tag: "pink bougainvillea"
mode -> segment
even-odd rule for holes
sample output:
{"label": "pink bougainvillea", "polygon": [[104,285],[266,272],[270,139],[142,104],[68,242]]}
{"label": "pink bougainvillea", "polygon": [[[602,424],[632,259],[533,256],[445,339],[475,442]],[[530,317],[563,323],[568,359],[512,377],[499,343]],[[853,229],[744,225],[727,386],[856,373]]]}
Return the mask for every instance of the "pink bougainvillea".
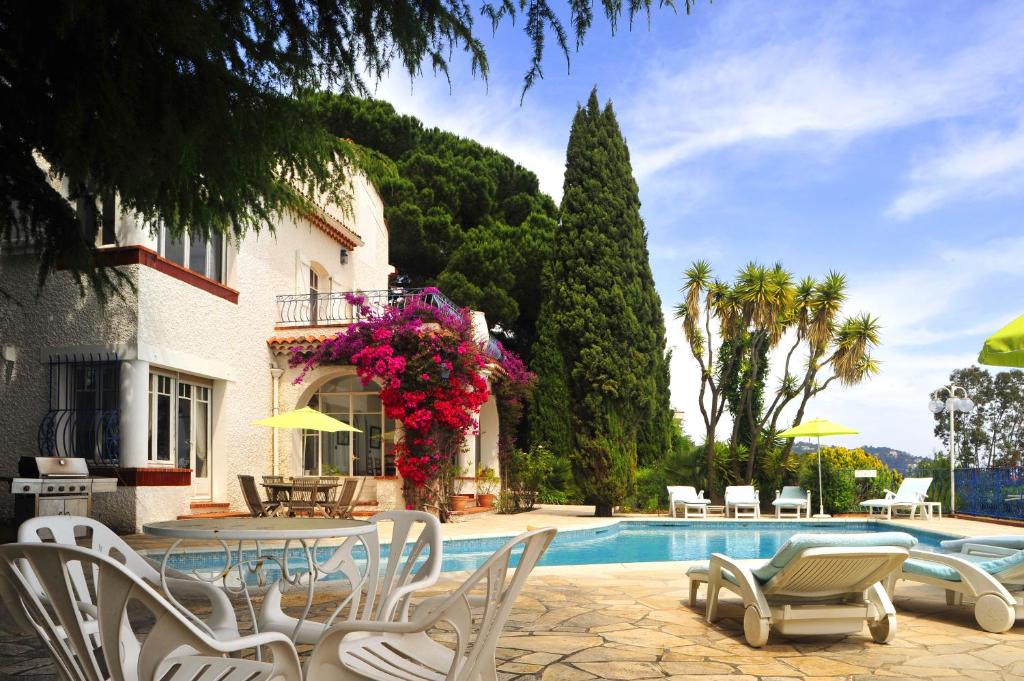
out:
{"label": "pink bougainvillea", "polygon": [[[438,290],[428,288],[418,294],[404,297],[399,305],[386,306],[381,310],[373,310],[361,296],[349,295],[348,300],[359,312],[359,320],[311,352],[293,348],[290,364],[304,368],[296,382],[301,382],[310,370],[321,364],[352,364],[364,386],[375,380],[383,386],[380,395],[386,416],[401,422],[404,433],[394,448],[396,467],[407,484],[417,488],[429,488],[454,462],[467,434],[478,429],[477,414],[490,395],[486,374],[497,367],[500,380],[526,384],[533,378],[516,354],[500,348],[500,359],[489,357],[474,339],[472,323],[468,311],[442,309],[427,302]],[[446,490],[434,490],[435,494],[443,496]]]}

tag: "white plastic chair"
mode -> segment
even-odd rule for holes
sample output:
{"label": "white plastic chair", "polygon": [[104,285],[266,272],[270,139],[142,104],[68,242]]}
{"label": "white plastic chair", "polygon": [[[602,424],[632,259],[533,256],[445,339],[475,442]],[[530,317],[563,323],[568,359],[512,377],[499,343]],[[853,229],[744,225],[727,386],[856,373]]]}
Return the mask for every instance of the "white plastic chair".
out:
{"label": "white plastic chair", "polygon": [[692,509],[697,517],[707,518],[707,509],[711,502],[709,499],[705,499],[703,489],[698,493],[694,486],[667,486],[669,498],[669,504],[672,517],[677,517],[676,508],[677,504],[682,504],[684,508],[684,518],[689,518]]}
{"label": "white plastic chair", "polygon": [[719,590],[724,588],[742,596],[744,609],[743,626],[747,643],[753,647],[765,646],[771,628],[785,635],[846,634],[859,632],[866,621],[874,641],[889,643],[896,635],[896,613],[882,582],[898,570],[917,540],[909,534],[897,532],[854,534],[796,534],[769,560],[736,560],[722,554],[713,554],[709,562],[693,566],[686,572],[690,582],[690,606],[694,606],[700,584],[707,584],[706,620],[713,623],[718,617]]}
{"label": "white plastic chair", "polygon": [[[54,543],[67,546],[84,546],[116,560],[121,563],[131,572],[157,589],[162,589],[160,573],[157,567],[139,554],[107,526],[93,518],[74,516],[42,516],[26,520],[18,529],[18,543]],[[210,615],[204,622],[214,637],[221,639],[238,638],[239,632],[234,607],[225,592],[217,586],[181,572],[168,569],[167,586],[175,598],[185,597],[200,598],[206,601],[210,608]],[[72,565],[70,569],[76,590],[85,598],[90,594],[86,586],[86,576],[80,567]],[[37,590],[37,595],[42,596],[42,592]]]}
{"label": "white plastic chair", "polygon": [[[86,548],[61,544],[20,543],[0,546],[0,590],[11,614],[45,643],[64,681],[249,681],[302,681],[301,670],[296,650],[287,638],[277,633],[265,633],[223,641],[211,637],[192,623],[158,592],[127,567],[103,553]],[[265,649],[272,654],[272,663],[227,656],[255,649]],[[138,636],[139,612],[128,604],[140,606],[149,614],[143,626],[155,621],[149,633]],[[90,586],[96,591],[89,600],[84,600],[78,577],[85,573],[91,574]]]}
{"label": "white plastic chair", "polygon": [[[324,566],[329,569],[338,569],[347,582],[349,592],[326,622],[304,620],[296,633],[298,619],[284,612],[281,605],[282,585],[280,581],[267,591],[258,616],[258,626],[261,631],[275,631],[295,636],[296,643],[316,644],[332,622],[340,620],[407,621],[412,593],[435,585],[440,575],[442,556],[442,537],[440,524],[435,516],[423,511],[402,511],[379,512],[369,519],[370,523],[392,522],[392,533],[387,561],[382,572],[377,533],[350,538],[340,545]],[[359,545],[365,546],[367,554],[361,571],[354,552]],[[416,540],[409,540],[416,526],[421,526]]]}
{"label": "white plastic chair", "polygon": [[[902,508],[909,510],[911,519],[916,510],[927,498],[928,489],[933,479],[929,478],[905,478],[895,493],[890,490],[885,490],[885,497],[881,499],[872,499],[861,502],[860,506],[868,509],[869,517],[875,515],[885,515],[887,519],[891,519],[893,511]],[[927,514],[922,513],[925,518]]]}
{"label": "white plastic chair", "polygon": [[781,491],[776,491],[776,498],[772,503],[775,509],[775,515],[777,519],[783,518],[783,512],[788,510],[795,511],[795,518],[800,519],[802,510],[805,517],[810,518],[811,498],[811,493],[798,486],[784,486]]}
{"label": "white plastic chair", "polygon": [[979,537],[942,541],[943,548],[957,551],[949,554],[913,550],[899,574],[895,575],[888,586],[891,594],[897,578],[939,587],[945,590],[947,606],[961,605],[966,597],[973,602],[975,620],[983,630],[995,633],[1007,632],[1018,620],[1024,619],[1024,537]]}
{"label": "white plastic chair", "polygon": [[[419,604],[408,621],[354,621],[337,624],[327,632],[312,653],[307,669],[308,678],[347,681],[359,679],[375,679],[381,681],[403,680],[492,681],[496,679],[495,648],[513,604],[526,579],[557,533],[552,527],[523,533],[511,540],[498,550],[452,594],[427,598]],[[435,641],[429,635],[442,621],[455,631],[455,650]],[[514,551],[521,547],[519,561],[511,578],[507,575]]]}
{"label": "white plastic chair", "polygon": [[725,498],[726,516],[728,517],[731,511],[734,518],[746,517],[755,518],[760,518],[760,507],[759,494],[755,487],[748,485],[742,486],[727,486],[725,490]]}

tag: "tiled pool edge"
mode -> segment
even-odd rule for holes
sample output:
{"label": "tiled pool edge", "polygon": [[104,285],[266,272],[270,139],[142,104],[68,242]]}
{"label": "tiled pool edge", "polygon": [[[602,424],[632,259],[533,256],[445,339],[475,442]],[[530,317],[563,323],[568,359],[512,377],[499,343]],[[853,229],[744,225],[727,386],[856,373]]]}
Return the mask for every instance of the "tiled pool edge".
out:
{"label": "tiled pool edge", "polygon": [[[906,531],[907,527],[885,519],[863,518],[840,518],[796,520],[767,518],[761,519],[732,518],[686,519],[667,517],[657,517],[627,516],[602,520],[591,527],[580,527],[558,531],[559,537],[584,538],[623,530],[623,524],[655,524],[690,527],[705,527],[719,525],[760,527],[781,527],[785,529],[813,528],[830,525],[871,524],[898,531]],[[445,546],[456,546],[460,548],[470,548],[474,545],[510,540],[519,534],[502,532],[447,538],[443,540]],[[930,530],[914,526],[913,531],[930,536],[937,541],[960,538],[966,535]],[[175,553],[212,553],[223,554],[223,549],[206,546],[183,547],[176,548]],[[161,560],[167,549],[147,549],[139,552],[152,560]],[[649,565],[658,561],[637,561],[630,563],[600,563],[583,565]],[[341,544],[344,539],[332,539],[319,542],[318,547],[328,547]],[[279,543],[283,546],[284,542],[264,542],[266,547],[274,547]],[[390,540],[380,542],[381,546],[390,546]],[[543,527],[548,526],[541,523],[530,527]],[[405,545],[413,544],[416,539],[410,539]],[[570,566],[544,566],[549,567],[574,567]]]}

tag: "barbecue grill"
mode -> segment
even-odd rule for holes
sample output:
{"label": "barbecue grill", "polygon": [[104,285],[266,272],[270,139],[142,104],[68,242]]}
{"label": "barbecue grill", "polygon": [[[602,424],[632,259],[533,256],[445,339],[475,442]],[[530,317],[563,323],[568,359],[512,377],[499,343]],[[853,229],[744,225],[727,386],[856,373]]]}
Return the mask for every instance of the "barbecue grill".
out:
{"label": "barbecue grill", "polygon": [[86,459],[77,457],[21,457],[18,468],[19,476],[10,480],[11,491],[15,496],[15,519],[19,524],[29,517],[59,515],[91,516],[93,494],[113,492],[117,487],[117,479],[105,477],[90,477]]}

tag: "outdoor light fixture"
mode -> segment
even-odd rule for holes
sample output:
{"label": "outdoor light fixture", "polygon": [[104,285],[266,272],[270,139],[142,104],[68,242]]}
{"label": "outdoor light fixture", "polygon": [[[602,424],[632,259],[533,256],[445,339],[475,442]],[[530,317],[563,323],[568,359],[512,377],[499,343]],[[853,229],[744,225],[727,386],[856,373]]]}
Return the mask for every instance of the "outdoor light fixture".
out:
{"label": "outdoor light fixture", "polygon": [[[965,388],[951,384],[933,393],[928,406],[930,411],[935,414],[945,412],[949,413],[949,447],[950,469],[950,514],[955,513],[955,463],[956,459],[955,426],[955,416],[956,412],[965,413],[972,412],[975,406],[973,402],[968,396]],[[947,396],[945,400],[939,398],[943,393]]]}
{"label": "outdoor light fixture", "polygon": [[347,249],[342,248],[340,251],[340,255],[339,259],[341,265],[345,265],[348,260],[349,253]]}

